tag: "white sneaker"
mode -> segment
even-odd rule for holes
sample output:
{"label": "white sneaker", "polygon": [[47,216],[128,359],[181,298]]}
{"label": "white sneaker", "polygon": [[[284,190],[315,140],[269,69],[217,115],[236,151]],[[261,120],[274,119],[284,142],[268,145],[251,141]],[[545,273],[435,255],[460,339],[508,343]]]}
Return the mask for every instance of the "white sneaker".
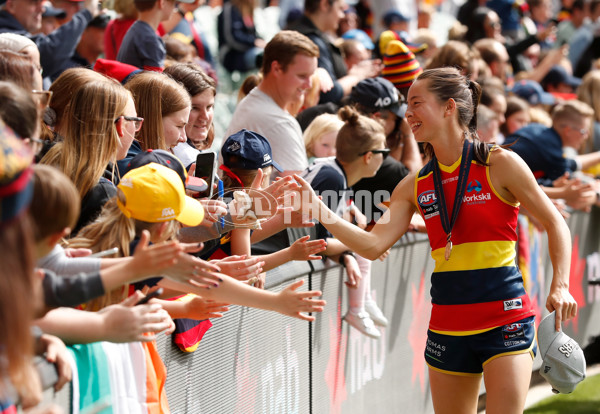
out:
{"label": "white sneaker", "polygon": [[362,333],[372,338],[376,339],[380,338],[381,334],[375,326],[374,322],[369,316],[368,312],[361,312],[357,314],[349,310],[343,318],[343,319],[353,327],[358,330]]}
{"label": "white sneaker", "polygon": [[364,307],[366,312],[368,313],[371,319],[376,325],[384,327],[388,326],[388,321],[374,300],[365,301]]}

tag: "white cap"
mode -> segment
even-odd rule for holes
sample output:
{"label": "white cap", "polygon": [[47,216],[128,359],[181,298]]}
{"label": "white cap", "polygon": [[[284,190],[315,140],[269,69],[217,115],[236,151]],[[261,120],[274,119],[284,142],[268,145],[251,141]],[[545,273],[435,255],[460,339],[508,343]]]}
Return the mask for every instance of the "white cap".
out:
{"label": "white cap", "polygon": [[582,350],[577,342],[561,331],[557,332],[555,326],[555,313],[554,311],[542,320],[538,329],[538,343],[541,356],[543,360],[540,370],[541,376],[545,378],[552,387],[554,393],[569,393],[573,392],[577,384],[586,378],[586,361]]}

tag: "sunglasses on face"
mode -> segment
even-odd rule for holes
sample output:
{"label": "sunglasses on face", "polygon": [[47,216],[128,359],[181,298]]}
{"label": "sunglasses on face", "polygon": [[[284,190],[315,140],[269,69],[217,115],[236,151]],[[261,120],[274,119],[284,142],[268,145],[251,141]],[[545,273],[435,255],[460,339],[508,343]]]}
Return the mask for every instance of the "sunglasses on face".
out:
{"label": "sunglasses on face", "polygon": [[359,156],[362,156],[370,152],[374,154],[382,154],[384,159],[389,155],[390,151],[390,149],[376,149],[372,150],[369,150],[359,154]]}

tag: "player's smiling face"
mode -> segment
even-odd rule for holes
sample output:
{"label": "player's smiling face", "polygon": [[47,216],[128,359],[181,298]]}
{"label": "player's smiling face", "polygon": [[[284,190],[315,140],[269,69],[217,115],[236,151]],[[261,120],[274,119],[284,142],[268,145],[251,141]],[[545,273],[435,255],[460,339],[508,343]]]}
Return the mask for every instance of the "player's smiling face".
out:
{"label": "player's smiling face", "polygon": [[418,142],[428,142],[437,134],[442,126],[446,106],[438,101],[435,95],[431,93],[428,89],[429,80],[417,80],[410,88],[408,94],[408,105],[405,117],[415,137]]}

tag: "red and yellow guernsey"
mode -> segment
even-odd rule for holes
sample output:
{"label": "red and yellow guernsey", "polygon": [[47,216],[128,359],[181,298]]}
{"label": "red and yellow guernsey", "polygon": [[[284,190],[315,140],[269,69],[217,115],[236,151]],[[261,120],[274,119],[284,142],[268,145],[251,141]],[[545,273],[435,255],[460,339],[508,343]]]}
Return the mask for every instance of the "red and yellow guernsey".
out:
{"label": "red and yellow guernsey", "polygon": [[[489,168],[473,161],[470,168],[467,184],[460,210],[452,231],[452,252],[449,260],[445,261],[446,234],[442,227],[438,205],[434,190],[433,171],[431,162],[422,168],[416,176],[415,197],[418,209],[425,221],[435,264],[432,280],[431,294],[433,306],[429,329],[438,333],[450,335],[469,335],[479,333],[535,314],[524,288],[522,276],[515,264],[517,234],[516,230],[519,206],[504,199],[497,193],[491,182]],[[455,197],[460,163],[461,159],[449,167],[439,164],[449,217],[451,215]]]}

